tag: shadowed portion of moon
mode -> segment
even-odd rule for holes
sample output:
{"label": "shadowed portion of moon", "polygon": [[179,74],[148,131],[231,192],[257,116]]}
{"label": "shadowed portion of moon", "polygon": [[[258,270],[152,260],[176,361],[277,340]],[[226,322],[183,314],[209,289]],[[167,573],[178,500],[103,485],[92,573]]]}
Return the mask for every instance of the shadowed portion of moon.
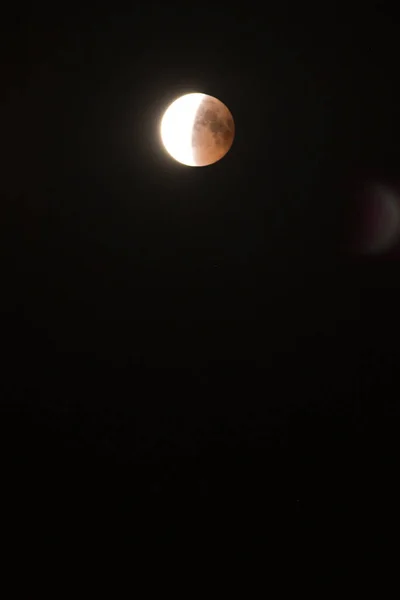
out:
{"label": "shadowed portion of moon", "polygon": [[197,110],[193,126],[192,137],[192,142],[193,156],[196,166],[204,166],[212,164],[220,160],[228,152],[232,145],[234,137],[234,123],[232,115],[227,107],[220,101],[213,97],[205,95]]}

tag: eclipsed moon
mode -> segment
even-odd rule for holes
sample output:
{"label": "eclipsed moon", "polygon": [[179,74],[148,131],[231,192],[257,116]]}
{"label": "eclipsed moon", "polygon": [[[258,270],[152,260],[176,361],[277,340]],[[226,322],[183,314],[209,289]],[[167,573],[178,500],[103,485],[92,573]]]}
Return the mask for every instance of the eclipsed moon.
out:
{"label": "eclipsed moon", "polygon": [[189,166],[205,166],[213,164],[225,156],[231,147],[233,142],[235,129],[232,115],[226,105],[216,98],[202,93],[192,93],[183,96],[174,101],[167,109],[161,121],[160,133],[163,144],[169,155],[182,164]]}
{"label": "eclipsed moon", "polygon": [[400,199],[397,194],[393,190],[382,185],[375,185],[369,192],[369,201],[366,205],[363,225],[360,229],[364,232],[364,250],[370,254],[374,254],[384,252],[390,249],[398,240],[400,229]]}

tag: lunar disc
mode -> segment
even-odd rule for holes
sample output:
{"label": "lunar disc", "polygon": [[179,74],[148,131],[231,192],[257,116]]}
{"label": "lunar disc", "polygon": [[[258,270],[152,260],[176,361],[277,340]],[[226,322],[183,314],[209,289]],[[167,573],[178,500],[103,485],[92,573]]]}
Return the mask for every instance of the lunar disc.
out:
{"label": "lunar disc", "polygon": [[162,141],[167,152],[177,161],[188,166],[205,166],[213,164],[225,156],[232,146],[235,130],[233,117],[226,105],[216,98],[202,93],[193,93],[181,97],[174,101],[167,109],[162,119],[160,130]]}

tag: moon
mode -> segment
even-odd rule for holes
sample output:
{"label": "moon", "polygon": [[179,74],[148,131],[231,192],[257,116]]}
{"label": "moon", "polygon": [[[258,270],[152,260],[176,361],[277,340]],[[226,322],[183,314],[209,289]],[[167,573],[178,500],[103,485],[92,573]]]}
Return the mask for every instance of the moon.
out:
{"label": "moon", "polygon": [[177,161],[188,166],[207,166],[217,162],[227,154],[231,147],[234,139],[235,129],[233,117],[226,105],[216,98],[202,93],[191,93],[176,99],[167,109],[162,117],[160,129],[161,139],[168,154]]}
{"label": "moon", "polygon": [[358,233],[360,240],[361,249],[364,253],[371,254],[379,254],[390,250],[398,241],[400,230],[400,198],[393,189],[380,184],[377,184],[368,190],[367,197],[363,211],[361,221],[358,225]]}
{"label": "moon", "polygon": [[373,253],[385,251],[391,247],[395,241],[398,235],[400,226],[400,214],[398,198],[393,191],[383,186],[376,186],[374,192],[373,203],[370,209],[369,220],[373,220],[373,226],[369,242],[370,244],[369,251]]}

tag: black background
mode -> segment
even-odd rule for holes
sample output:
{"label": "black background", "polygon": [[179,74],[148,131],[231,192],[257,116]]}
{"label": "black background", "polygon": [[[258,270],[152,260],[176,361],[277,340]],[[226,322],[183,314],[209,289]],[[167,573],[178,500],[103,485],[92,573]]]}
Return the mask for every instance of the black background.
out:
{"label": "black background", "polygon": [[[365,183],[378,180],[395,186],[399,167],[398,142],[400,134],[396,20],[385,6],[342,12],[331,3],[311,10],[287,5],[255,10],[211,7],[200,11],[147,3],[126,10],[34,11],[6,16],[2,38],[1,145],[2,149],[1,206],[2,332],[1,429],[4,499],[26,532],[50,522],[54,535],[79,530],[79,536],[119,532],[131,539],[172,540],[177,533],[226,541],[249,536],[268,544],[274,531],[278,540],[342,539],[371,539],[386,535],[385,513],[395,500],[395,462],[398,449],[398,261],[389,255],[373,258],[357,256],[349,250],[358,219],[354,200]],[[163,111],[178,95],[194,91],[209,93],[226,103],[234,115],[237,135],[227,158],[209,168],[190,169],[172,161],[160,145],[159,124]]]}

